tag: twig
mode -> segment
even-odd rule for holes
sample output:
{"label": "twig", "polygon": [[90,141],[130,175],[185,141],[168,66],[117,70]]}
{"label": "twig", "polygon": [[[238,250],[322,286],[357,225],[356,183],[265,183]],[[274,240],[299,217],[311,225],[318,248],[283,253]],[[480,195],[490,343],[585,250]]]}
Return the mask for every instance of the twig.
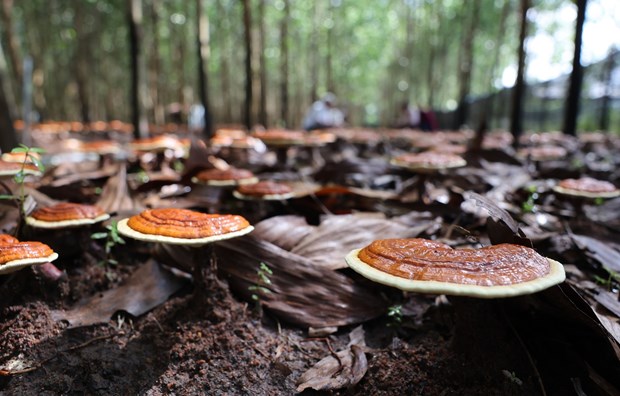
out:
{"label": "twig", "polygon": [[331,345],[329,338],[325,337],[321,337],[323,338],[309,338],[302,340],[301,341],[301,342],[314,341],[324,341],[326,344],[332,356],[338,361],[340,370],[344,367],[344,366],[339,356],[334,350]]}
{"label": "twig", "polygon": [[46,363],[56,358],[59,354],[83,348],[97,341],[115,337],[113,336],[125,334],[122,332],[120,332],[93,338],[85,342],[61,351],[54,355],[41,361],[33,366],[25,369],[17,370],[0,370],[0,376],[10,376],[23,374],[31,372],[36,370],[42,367]]}

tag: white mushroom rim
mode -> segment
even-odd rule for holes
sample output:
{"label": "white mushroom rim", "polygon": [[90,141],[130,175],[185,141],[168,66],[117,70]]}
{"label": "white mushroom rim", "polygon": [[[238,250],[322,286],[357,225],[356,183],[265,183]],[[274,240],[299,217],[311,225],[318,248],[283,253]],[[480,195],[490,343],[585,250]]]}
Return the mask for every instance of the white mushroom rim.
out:
{"label": "white mushroom rim", "polygon": [[403,290],[429,294],[442,294],[458,296],[465,296],[483,298],[497,298],[510,297],[535,293],[565,281],[565,272],[562,264],[554,260],[547,258],[550,266],[550,271],[546,276],[530,281],[518,283],[511,285],[487,286],[471,285],[434,281],[428,281],[412,280],[392,275],[372,267],[359,259],[358,254],[361,249],[351,251],[345,258],[348,265],[354,270],[363,276],[375,282]]}
{"label": "white mushroom rim", "polygon": [[599,192],[581,191],[583,190],[568,189],[557,185],[552,188],[557,193],[565,195],[578,197],[589,198],[593,199],[600,198],[606,199],[610,198],[614,198],[620,196],[620,189],[614,190],[616,191]]}
{"label": "white mushroom rim", "polygon": [[117,224],[117,229],[120,234],[138,240],[150,242],[154,242],[192,246],[199,246],[244,235],[250,233],[254,228],[253,226],[249,226],[240,230],[227,233],[200,238],[182,238],[143,233],[135,230],[128,226],[128,219],[122,219]]}
{"label": "white mushroom rim", "polygon": [[459,168],[468,165],[465,159],[460,160],[443,164],[434,165],[430,164],[419,163],[413,163],[405,161],[401,161],[395,158],[390,160],[390,164],[403,168],[415,171],[437,171],[445,169]]}
{"label": "white mushroom rim", "polygon": [[92,218],[86,218],[66,220],[56,221],[47,221],[39,220],[31,216],[26,217],[26,223],[31,226],[37,228],[56,229],[73,227],[77,227],[87,225],[91,225],[100,222],[104,221],[110,218],[110,214],[105,214]]}
{"label": "white mushroom rim", "polygon": [[237,179],[215,180],[201,180],[193,176],[192,182],[196,184],[200,184],[204,185],[222,187],[242,185],[253,184],[258,183],[259,180],[258,177],[254,177]]}
{"label": "white mushroom rim", "polygon": [[3,264],[0,264],[0,275],[7,274],[20,270],[20,269],[34,265],[38,265],[53,261],[57,259],[59,254],[54,253],[47,257],[35,258],[28,258],[13,260]]}
{"label": "white mushroom rim", "polygon": [[263,200],[267,201],[272,200],[285,200],[297,197],[299,194],[292,192],[284,194],[276,194],[254,195],[246,195],[239,192],[235,190],[232,194],[237,198],[243,200],[254,200],[259,201]]}

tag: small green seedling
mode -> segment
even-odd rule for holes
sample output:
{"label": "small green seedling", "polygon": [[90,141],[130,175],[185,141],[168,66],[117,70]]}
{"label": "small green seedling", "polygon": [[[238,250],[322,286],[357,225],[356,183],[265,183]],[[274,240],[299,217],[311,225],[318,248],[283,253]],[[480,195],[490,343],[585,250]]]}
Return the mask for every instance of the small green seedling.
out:
{"label": "small green seedling", "polygon": [[257,271],[258,280],[257,283],[248,287],[249,291],[253,292],[251,296],[252,300],[256,302],[255,308],[259,313],[261,309],[260,299],[261,295],[271,294],[271,290],[265,287],[272,284],[270,277],[274,272],[268,267],[266,263],[261,262]]}
{"label": "small green seedling", "polygon": [[523,201],[522,208],[523,212],[528,213],[532,213],[535,211],[536,201],[538,199],[539,195],[538,195],[536,186],[531,185],[525,189],[528,193],[528,197],[524,203]]}
{"label": "small green seedling", "polygon": [[386,325],[389,327],[398,327],[402,324],[403,316],[402,309],[402,305],[398,304],[389,307],[388,310],[387,315],[390,320],[390,322]]}
{"label": "small green seedling", "polygon": [[101,265],[105,265],[106,267],[110,265],[117,265],[118,261],[112,258],[112,249],[117,245],[121,244],[125,244],[125,240],[119,235],[116,221],[114,221],[105,227],[107,231],[93,233],[90,238],[96,240],[105,239],[105,243],[104,247],[105,251],[105,258],[100,263]]}

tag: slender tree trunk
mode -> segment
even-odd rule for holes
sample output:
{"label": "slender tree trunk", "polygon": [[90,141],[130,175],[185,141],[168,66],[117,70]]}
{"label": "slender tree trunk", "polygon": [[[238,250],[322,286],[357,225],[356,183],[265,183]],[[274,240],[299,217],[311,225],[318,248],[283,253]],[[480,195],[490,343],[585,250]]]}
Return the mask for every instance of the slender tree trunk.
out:
{"label": "slender tree trunk", "polygon": [[285,127],[288,127],[289,123],[289,69],[288,33],[288,29],[290,14],[290,5],[288,0],[284,0],[284,5],[283,14],[280,27],[280,55],[281,59],[280,66],[280,80],[281,119]]}
{"label": "slender tree trunk", "polygon": [[511,1],[506,1],[503,5],[496,38],[492,64],[488,75],[489,79],[487,83],[488,90],[493,93],[489,97],[488,106],[485,110],[485,115],[483,118],[487,119],[490,128],[493,117],[495,102],[498,96],[494,93],[496,90],[494,84],[497,78],[499,69],[499,61],[502,47],[504,42],[507,19],[510,13],[511,5]]}
{"label": "slender tree trunk", "polygon": [[88,68],[86,56],[88,45],[87,41],[89,35],[86,31],[86,27],[84,23],[84,3],[78,2],[75,7],[75,25],[77,32],[77,47],[76,45],[74,60],[75,74],[81,119],[86,124],[91,122],[90,107],[88,92],[88,79],[87,72]]}
{"label": "slender tree trunk", "polygon": [[0,132],[0,150],[3,152],[9,152],[13,148],[17,146],[18,142],[12,119],[12,113],[11,106],[14,106],[14,103],[10,103],[7,93],[8,87],[7,80],[8,76],[7,65],[5,59],[2,44],[0,41]]}
{"label": "slender tree trunk", "polygon": [[618,53],[617,51],[610,51],[607,59],[605,62],[604,69],[605,91],[603,96],[601,99],[601,106],[599,122],[599,128],[603,131],[609,131],[610,112],[610,108],[612,85],[612,74],[615,67],[615,63],[614,60]]}
{"label": "slender tree trunk", "polygon": [[252,126],[253,84],[252,57],[252,43],[251,20],[251,6],[249,0],[242,0],[243,8],[243,13],[244,33],[246,57],[245,62],[245,73],[246,77],[245,86],[244,119],[245,124],[249,131]]}
{"label": "slender tree trunk", "polygon": [[525,69],[525,43],[527,35],[527,13],[530,7],[530,0],[521,0],[520,31],[519,38],[518,61],[518,69],[515,84],[513,90],[510,129],[514,139],[514,148],[518,147],[520,137],[522,133],[523,125],[522,121],[523,111],[523,100],[525,92],[525,83],[524,79]]}
{"label": "slender tree trunk", "polygon": [[576,136],[577,121],[579,113],[580,98],[583,75],[583,68],[581,64],[581,59],[582,35],[586,12],[587,0],[577,0],[577,15],[575,31],[575,38],[573,64],[573,68],[570,77],[570,81],[565,109],[564,122],[564,133],[570,135]]}
{"label": "slender tree trunk", "polygon": [[319,71],[319,51],[318,42],[320,29],[319,28],[321,19],[319,12],[319,6],[320,2],[312,2],[313,6],[312,23],[312,32],[310,40],[310,69],[310,100],[312,104],[318,99]]}
{"label": "slender tree trunk", "polygon": [[128,15],[131,65],[131,97],[130,97],[132,113],[132,123],[134,127],[134,137],[137,139],[144,138],[148,135],[147,124],[144,114],[143,97],[143,90],[142,55],[140,46],[142,41],[142,4],[141,0],[128,0]]}
{"label": "slender tree trunk", "polygon": [[333,59],[332,61],[334,41],[333,36],[333,30],[335,25],[334,16],[334,7],[332,2],[330,0],[328,8],[328,17],[332,24],[327,28],[327,41],[326,68],[327,90],[333,93],[335,92],[335,85],[333,77]]}
{"label": "slender tree trunk", "polygon": [[151,19],[153,47],[151,50],[150,71],[149,75],[150,95],[152,100],[153,112],[152,116],[155,123],[160,125],[165,122],[165,109],[161,102],[159,86],[159,79],[161,66],[160,63],[160,46],[159,33],[161,5],[160,0],[152,0],[150,9]]}
{"label": "slender tree trunk", "polygon": [[266,127],[268,124],[267,103],[268,89],[267,72],[265,52],[265,4],[267,0],[260,0],[259,5],[259,60],[260,82],[259,120],[259,123]]}
{"label": "slender tree trunk", "polygon": [[462,56],[459,60],[459,104],[457,110],[457,126],[459,127],[467,122],[469,110],[468,98],[471,88],[471,78],[473,69],[474,57],[474,52],[473,48],[475,36],[478,26],[480,11],[480,0],[472,0],[473,2],[470,9],[471,13],[468,26],[464,36],[464,40],[462,43]]}
{"label": "slender tree trunk", "polygon": [[2,0],[2,21],[5,30],[9,62],[10,62],[13,73],[13,78],[17,83],[17,87],[21,86],[23,77],[22,66],[22,61],[19,49],[19,42],[13,31],[13,25],[12,21],[13,17],[13,10],[14,0]]}
{"label": "slender tree trunk", "polygon": [[210,139],[212,132],[212,122],[211,109],[208,90],[208,78],[207,67],[209,59],[210,46],[209,39],[209,23],[207,14],[204,11],[202,5],[203,0],[196,0],[197,26],[198,67],[199,79],[199,91],[201,103],[204,107],[204,127],[203,134],[206,139]]}
{"label": "slender tree trunk", "polygon": [[223,119],[227,122],[231,122],[232,118],[232,102],[230,90],[231,85],[230,78],[230,58],[232,54],[231,47],[228,43],[228,38],[232,33],[230,30],[228,20],[229,17],[223,4],[223,0],[219,0],[216,2],[218,14],[222,17],[219,20],[219,27],[218,31],[222,33],[218,36],[220,51],[220,86],[222,101],[224,107],[223,112]]}

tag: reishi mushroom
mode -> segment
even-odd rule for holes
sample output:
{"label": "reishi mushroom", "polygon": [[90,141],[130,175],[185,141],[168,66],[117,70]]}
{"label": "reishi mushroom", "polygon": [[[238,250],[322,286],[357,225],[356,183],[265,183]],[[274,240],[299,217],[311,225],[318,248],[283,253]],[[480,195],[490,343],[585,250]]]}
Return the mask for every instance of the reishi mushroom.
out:
{"label": "reishi mushroom", "polygon": [[589,177],[582,177],[578,179],[563,179],[552,189],[557,193],[570,196],[588,198],[594,199],[599,198],[612,198],[620,196],[620,189],[616,188],[612,183],[605,181],[599,180]]}
{"label": "reishi mushroom", "polygon": [[43,264],[56,260],[59,256],[49,246],[39,242],[20,242],[15,238],[6,234],[0,234],[0,275],[8,274],[29,266]]}
{"label": "reishi mushroom", "polygon": [[[222,214],[207,214],[185,209],[167,208],[145,210],[137,215],[119,221],[117,227],[119,233],[133,239],[149,242],[156,242],[175,245],[182,245],[194,247],[193,252],[193,273],[195,289],[194,294],[196,302],[200,304],[204,295],[214,284],[208,284],[207,280],[216,281],[216,265],[212,257],[212,243],[218,241],[245,235],[254,229],[244,217],[238,215]],[[213,267],[209,270],[209,265],[200,265],[199,261],[206,261]]]}
{"label": "reishi mushroom", "polygon": [[509,297],[533,293],[562,282],[566,278],[562,264],[554,260],[542,256],[532,249],[520,245],[502,244],[476,249],[454,249],[444,243],[417,238],[378,240],[363,248],[351,251],[346,257],[347,264],[354,270],[363,276],[376,282],[408,291],[487,298]]}
{"label": "reishi mushroom", "polygon": [[346,257],[346,262],[352,269],[370,280],[403,290],[432,294],[447,294],[454,308],[455,320],[452,342],[452,348],[483,366],[489,364],[482,350],[502,350],[508,338],[505,331],[499,330],[506,327],[499,302],[493,299],[512,297],[535,293],[565,281],[565,270],[559,262],[542,256],[530,248],[518,245],[503,244],[477,249],[454,249],[443,243],[416,238],[378,240],[363,248],[351,251]]}
{"label": "reishi mushroom", "polygon": [[254,184],[244,185],[238,187],[233,193],[236,198],[248,200],[285,200],[296,196],[293,190],[289,185],[269,180],[265,180]]}
{"label": "reishi mushroom", "polygon": [[205,184],[211,186],[233,186],[258,183],[258,179],[250,170],[235,168],[232,167],[227,169],[208,169],[200,172],[191,180],[195,183]]}
{"label": "reishi mushroom", "polygon": [[94,205],[90,205],[64,202],[56,204],[52,206],[37,209],[26,217],[26,223],[33,227],[40,228],[55,229],[80,226],[93,224],[107,220],[110,216],[102,209]]}

